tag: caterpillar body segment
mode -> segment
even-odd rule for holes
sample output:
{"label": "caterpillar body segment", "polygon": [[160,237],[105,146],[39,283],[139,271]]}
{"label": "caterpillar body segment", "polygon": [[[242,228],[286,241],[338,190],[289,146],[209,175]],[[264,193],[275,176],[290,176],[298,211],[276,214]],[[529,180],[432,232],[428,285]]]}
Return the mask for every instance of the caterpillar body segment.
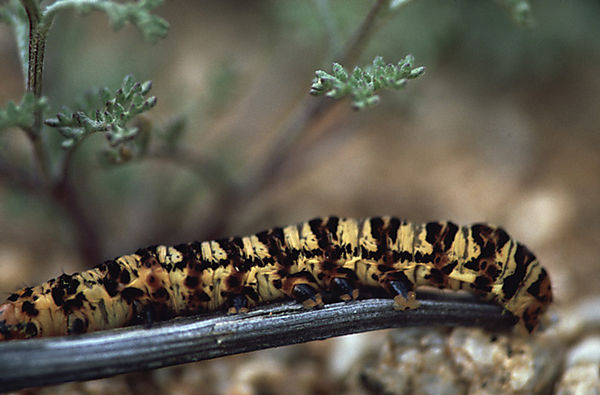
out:
{"label": "caterpillar body segment", "polygon": [[393,298],[397,309],[417,308],[414,289],[425,285],[456,290],[467,290],[487,300],[493,300],[514,316],[530,333],[536,328],[539,318],[552,300],[550,279],[534,255],[523,245],[511,239],[503,229],[484,224],[460,227],[451,222],[409,223],[393,217],[375,217],[362,220],[333,217],[326,217],[283,228],[274,228],[249,236],[168,246],[152,246],[101,264],[87,271],[70,275],[64,274],[39,286],[24,288],[10,295],[5,304],[0,305],[0,339],[4,340],[80,333],[222,309],[233,313],[242,312],[258,304],[292,297],[309,308],[322,305],[321,292],[325,290],[344,300],[355,300],[364,287],[383,287]]}

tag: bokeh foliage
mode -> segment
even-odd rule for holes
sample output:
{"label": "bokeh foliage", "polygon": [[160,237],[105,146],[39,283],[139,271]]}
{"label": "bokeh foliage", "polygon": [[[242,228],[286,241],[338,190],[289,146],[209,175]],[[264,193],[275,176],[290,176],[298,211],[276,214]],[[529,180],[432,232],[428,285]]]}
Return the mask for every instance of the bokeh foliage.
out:
{"label": "bokeh foliage", "polygon": [[[337,57],[373,4],[360,0],[318,0],[303,2],[268,1],[248,4],[211,5],[207,2],[187,3],[152,1],[129,2],[68,0],[42,3],[51,13],[53,25],[49,35],[44,97],[36,99],[30,94],[16,95],[0,109],[1,144],[7,160],[33,174],[29,149],[18,145],[6,131],[12,127],[31,128],[33,111],[44,112],[44,128],[51,173],[58,178],[67,162],[72,183],[85,197],[82,204],[93,222],[97,222],[101,239],[110,237],[115,225],[105,218],[130,218],[126,207],[144,208],[159,223],[141,239],[160,243],[165,234],[176,239],[179,226],[202,201],[208,208],[232,175],[243,179],[246,165],[237,145],[237,130],[228,130],[215,138],[208,133],[212,125],[235,115],[235,102],[248,87],[244,67],[247,54],[238,49],[223,51],[205,63],[180,66],[177,58],[183,53],[200,62],[211,55],[195,54],[193,45],[178,50],[178,44],[186,41],[219,42],[219,35],[196,37],[189,31],[149,46],[143,39],[153,42],[165,36],[168,16],[177,16],[179,6],[200,13],[213,13],[235,22],[243,12],[253,24],[247,34],[261,37],[255,52],[268,59],[263,66],[273,68],[271,79],[281,86],[302,86],[303,91],[284,93],[298,96],[310,92],[310,77],[319,69],[315,88],[337,98],[349,93],[356,108],[368,107],[379,100],[375,91],[382,87],[403,86],[405,77],[420,75],[421,69],[411,67],[409,74],[395,75],[400,69],[387,69],[379,56],[394,65],[406,63],[405,54],[413,53],[419,65],[427,65],[428,76],[454,69],[490,84],[546,83],[569,73],[576,58],[599,58],[600,52],[595,39],[600,33],[594,16],[599,15],[599,4],[590,0],[567,4],[557,0],[526,2],[522,0],[483,1],[469,0],[420,0],[388,2],[394,7],[386,11],[381,24],[360,56],[348,64]],[[9,0],[0,9],[0,19],[13,27],[18,50],[26,68],[26,14],[18,0]],[[314,66],[303,74],[277,63],[277,51],[284,47],[304,48],[315,57],[306,62]],[[126,79],[121,94],[115,90],[128,72],[143,80],[155,80],[153,91],[160,99],[160,104],[145,116],[139,116],[157,103],[146,95],[149,84]],[[194,80],[194,74],[206,76],[192,97],[169,87],[169,83]],[[393,106],[417,105],[410,91],[385,95],[385,101]],[[266,85],[252,92],[255,102],[267,102],[274,90]],[[11,188],[9,193],[15,196],[31,196],[27,190]],[[281,114],[273,114],[272,126],[281,124]],[[112,27],[125,31],[108,34],[106,19]],[[125,24],[133,24],[142,34],[128,31]],[[136,192],[137,187],[145,189],[144,202]],[[266,104],[259,110],[266,113],[274,108]],[[55,217],[40,228],[52,228]],[[201,228],[187,224],[187,232]],[[105,168],[106,162],[124,165]],[[342,64],[330,71],[333,61]],[[259,133],[251,129],[238,134]],[[101,136],[110,138],[108,146]]]}

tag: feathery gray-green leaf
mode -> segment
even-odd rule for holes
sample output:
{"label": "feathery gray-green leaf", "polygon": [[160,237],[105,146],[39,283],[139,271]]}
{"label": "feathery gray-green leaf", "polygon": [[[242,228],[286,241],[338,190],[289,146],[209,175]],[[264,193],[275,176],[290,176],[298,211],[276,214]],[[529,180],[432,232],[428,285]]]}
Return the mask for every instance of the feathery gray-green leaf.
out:
{"label": "feathery gray-green leaf", "polygon": [[121,87],[111,94],[108,89],[101,89],[98,96],[105,105],[101,108],[92,109],[90,100],[86,103],[87,107],[79,111],[70,112],[68,109],[58,113],[55,118],[45,120],[45,124],[58,129],[65,139],[62,144],[64,148],[72,147],[88,136],[96,132],[104,133],[111,147],[116,148],[120,145],[135,138],[140,130],[136,126],[128,125],[135,117],[151,109],[155,105],[157,100],[155,96],[146,97],[151,88],[151,81],[141,83],[136,81],[129,75],[124,78]]}
{"label": "feathery gray-green leaf", "polygon": [[11,101],[4,108],[0,108],[0,130],[12,127],[19,127],[26,130],[31,130],[34,121],[33,112],[39,109],[44,110],[47,106],[47,99],[43,97],[39,99],[35,98],[33,93],[27,92],[23,97],[19,105]]}
{"label": "feathery gray-green leaf", "polygon": [[406,84],[408,80],[420,77],[424,72],[424,67],[413,67],[414,58],[408,54],[404,59],[396,64],[386,64],[382,57],[376,57],[371,64],[363,68],[356,66],[350,75],[341,64],[334,63],[332,67],[332,74],[322,70],[315,71],[316,76],[311,87],[310,93],[314,95],[325,95],[335,99],[339,99],[348,95],[352,96],[353,107],[358,110],[375,105],[379,102],[379,97],[375,92],[385,89],[402,89]]}
{"label": "feathery gray-green leaf", "polygon": [[93,10],[101,11],[106,13],[113,28],[117,30],[121,29],[127,22],[131,23],[137,27],[148,41],[154,42],[166,36],[168,31],[169,25],[163,18],[151,14],[151,11],[162,4],[164,0],[143,0],[131,2],[120,3],[108,0],[59,0],[45,7],[44,14],[44,18],[53,18],[58,12],[68,9],[73,9],[81,13],[87,13]]}

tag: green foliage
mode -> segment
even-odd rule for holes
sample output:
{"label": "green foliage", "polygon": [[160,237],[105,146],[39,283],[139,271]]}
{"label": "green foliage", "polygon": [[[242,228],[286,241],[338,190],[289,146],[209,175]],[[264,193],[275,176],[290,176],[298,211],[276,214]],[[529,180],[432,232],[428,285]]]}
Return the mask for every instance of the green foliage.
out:
{"label": "green foliage", "polygon": [[119,3],[115,1],[105,0],[57,0],[45,9],[45,15],[50,18],[59,11],[66,9],[74,9],[81,13],[87,13],[93,10],[98,10],[106,13],[114,30],[119,30],[128,22],[136,26],[142,33],[147,40],[154,42],[166,36],[168,31],[169,25],[164,19],[150,13],[155,8],[162,4],[164,0],[142,0],[133,2]]}
{"label": "green foliage", "polygon": [[[71,193],[82,208],[107,196],[104,193],[112,191],[101,178],[92,178],[89,154],[98,150],[97,145],[105,137],[109,148],[104,153],[105,163],[121,163],[132,159],[166,160],[193,170],[207,186],[215,187],[216,216],[228,220],[229,211],[222,207],[239,205],[238,196],[250,197],[278,177],[271,177],[273,158],[294,157],[288,154],[315,119],[326,112],[306,111],[306,107],[297,109],[288,122],[273,122],[282,125],[255,166],[252,162],[247,173],[238,173],[242,167],[232,159],[239,155],[229,143],[224,149],[218,138],[211,138],[229,127],[220,122],[244,85],[246,69],[236,70],[236,57],[217,66],[217,72],[203,82],[201,101],[185,101],[173,107],[180,113],[183,106],[193,107],[194,113],[208,128],[193,119],[189,122],[193,130],[208,130],[199,151],[185,148],[187,122],[183,116],[157,127],[143,114],[156,104],[156,98],[149,96],[150,82],[137,82],[130,76],[123,81],[122,87],[116,91],[103,88],[78,105],[68,102],[70,110],[65,108],[50,120],[43,99],[35,100],[33,94],[26,94],[20,103],[10,103],[0,110],[0,127],[21,127],[31,140],[32,161],[26,172],[20,172],[21,163],[1,158],[9,155],[0,155],[0,165],[7,163],[5,175],[19,181],[25,188],[47,192],[69,215],[64,216],[78,230],[87,228],[73,202]],[[386,59],[408,52],[418,53],[418,59],[434,62],[419,48],[418,42],[427,42],[444,55],[464,48],[455,44],[464,32],[477,31],[476,38],[486,45],[477,45],[477,52],[500,43],[508,48],[514,47],[505,35],[482,38],[481,30],[473,29],[473,23],[461,23],[463,17],[472,15],[475,22],[490,25],[490,16],[509,26],[506,15],[492,1],[459,0],[451,3],[444,0],[420,2],[409,0],[364,1],[362,0],[313,0],[308,2],[264,2],[259,7],[268,7],[276,28],[268,33],[286,37],[288,47],[293,36],[303,36],[302,46],[310,46],[311,53],[346,59],[348,71],[341,64],[333,64],[333,71],[317,70],[310,93],[338,99],[350,95],[355,110],[376,105],[381,90],[403,88],[411,80],[424,74],[424,68],[414,66],[411,55],[394,64],[386,64],[381,56],[375,57],[370,66],[350,68],[351,62],[367,54],[369,60],[376,55],[384,55]],[[97,10],[106,14],[113,29],[121,29],[127,22],[137,27],[146,39],[154,41],[167,35],[168,22],[151,13],[164,2],[162,0],[6,0],[0,4],[0,21],[13,26],[25,73],[34,82],[25,86],[39,97],[44,93],[42,87],[50,87],[49,97],[57,97],[56,89],[67,92],[63,97],[77,97],[63,80],[88,81],[91,70],[66,55],[60,67],[45,67],[45,72],[61,72],[52,84],[43,84],[44,56],[27,57],[31,41],[33,52],[42,55],[55,17],[65,10],[65,17],[71,18]],[[531,14],[527,0],[493,0],[504,6],[517,20],[527,21]],[[155,65],[180,52],[151,54],[151,60],[143,60],[138,53],[127,57],[141,65]],[[94,43],[82,37],[79,49],[70,43],[47,46],[52,52],[58,48],[63,51],[95,50]],[[147,172],[147,167],[138,166],[100,173],[108,179],[114,175],[120,182],[128,171]],[[151,179],[159,185],[159,193],[174,196],[172,189],[163,187],[165,173]],[[281,67],[287,63],[271,62],[269,73],[275,71],[273,79],[289,69]],[[178,208],[182,213],[192,193],[177,194]],[[109,56],[97,56],[114,73]],[[261,23],[261,30],[273,24],[264,18],[253,20]],[[386,23],[395,29],[387,33],[376,29]],[[131,192],[137,189],[134,183],[123,183]],[[49,54],[48,59],[62,59],[61,53]],[[143,177],[131,177],[126,180],[144,182]],[[86,178],[89,184],[79,188],[77,184]],[[130,198],[122,193],[109,198]],[[61,101],[52,104],[53,109],[61,108]],[[82,144],[88,136],[98,135]],[[59,139],[64,149],[57,149]],[[256,5],[245,10],[256,11]],[[236,130],[226,132],[233,137]]]}
{"label": "green foliage", "polygon": [[100,132],[104,133],[111,148],[115,148],[114,152],[119,152],[125,143],[132,140],[140,134],[140,127],[128,125],[135,117],[151,109],[156,104],[157,100],[155,96],[145,97],[151,89],[151,80],[143,83],[136,82],[132,76],[128,74],[123,81],[122,86],[113,93],[105,88],[100,90],[99,97],[104,106],[100,109],[93,109],[89,101],[81,111],[70,112],[66,110],[58,113],[56,118],[46,119],[45,124],[58,129],[65,139],[62,143],[63,148],[71,148],[93,133]]}
{"label": "green foliage", "polygon": [[[93,10],[98,10],[106,13],[113,28],[118,31],[128,22],[136,26],[148,41],[155,42],[167,35],[169,24],[162,18],[151,14],[152,10],[162,4],[164,0],[144,0],[121,3],[110,0],[57,0],[43,7],[41,1],[33,0],[29,2],[39,15],[39,28],[37,38],[45,40],[46,35],[52,24],[55,16],[61,11],[72,9],[81,13],[87,13]],[[20,59],[24,76],[27,76],[28,63],[29,31],[29,20],[22,2],[18,0],[10,0],[0,7],[0,20],[13,28],[19,50]]]}
{"label": "green foliage", "polygon": [[355,67],[350,75],[341,64],[334,63],[332,74],[321,70],[316,70],[316,77],[313,81],[310,93],[314,95],[324,95],[337,99],[348,95],[352,95],[353,107],[358,110],[375,105],[379,102],[379,97],[375,92],[384,89],[402,89],[406,85],[408,80],[420,77],[425,71],[424,67],[413,67],[414,57],[408,55],[396,65],[385,63],[382,57],[375,57],[371,65],[364,68]]}
{"label": "green foliage", "polygon": [[36,111],[44,111],[47,107],[47,101],[45,97],[38,99],[35,98],[34,94],[29,92],[24,95],[20,103],[9,102],[4,109],[0,108],[0,130],[12,127],[19,127],[25,130],[32,132],[32,130],[34,119],[33,113]]}

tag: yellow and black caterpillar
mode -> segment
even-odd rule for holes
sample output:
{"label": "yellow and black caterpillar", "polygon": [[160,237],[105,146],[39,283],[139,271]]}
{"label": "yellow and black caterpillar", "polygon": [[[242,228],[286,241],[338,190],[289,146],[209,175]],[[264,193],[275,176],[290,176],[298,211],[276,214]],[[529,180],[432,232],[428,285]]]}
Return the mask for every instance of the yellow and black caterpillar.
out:
{"label": "yellow and black caterpillar", "polygon": [[64,274],[39,286],[24,288],[10,295],[6,303],[0,306],[0,340],[74,334],[124,326],[128,324],[222,309],[237,313],[261,303],[292,297],[309,308],[322,304],[321,291],[331,292],[342,300],[356,299],[364,287],[381,287],[394,298],[396,309],[418,308],[414,290],[422,285],[469,291],[487,300],[494,300],[510,313],[531,333],[536,327],[540,316],[552,301],[551,283],[547,272],[525,246],[511,239],[503,229],[484,224],[460,227],[451,222],[409,223],[393,217],[377,217],[359,220],[331,216],[283,228],[274,228],[251,236],[167,246],[152,246],[101,264],[87,271],[70,275]]}

